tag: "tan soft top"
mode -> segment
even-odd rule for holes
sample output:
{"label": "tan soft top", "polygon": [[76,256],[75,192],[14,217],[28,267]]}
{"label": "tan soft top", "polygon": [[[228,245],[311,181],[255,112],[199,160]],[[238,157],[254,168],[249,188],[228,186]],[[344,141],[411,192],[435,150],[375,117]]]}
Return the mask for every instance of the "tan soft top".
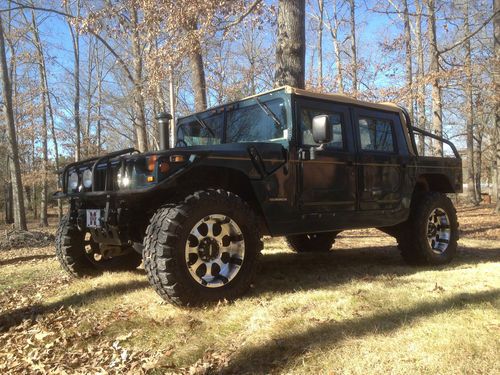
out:
{"label": "tan soft top", "polygon": [[290,86],[281,86],[281,87],[244,98],[243,100],[267,94],[276,91],[285,90],[286,93],[301,96],[327,100],[355,105],[382,110],[394,112],[401,112],[401,110],[396,104],[392,103],[375,103],[358,100],[349,96],[341,94],[329,94],[319,93],[307,90],[295,88]]}

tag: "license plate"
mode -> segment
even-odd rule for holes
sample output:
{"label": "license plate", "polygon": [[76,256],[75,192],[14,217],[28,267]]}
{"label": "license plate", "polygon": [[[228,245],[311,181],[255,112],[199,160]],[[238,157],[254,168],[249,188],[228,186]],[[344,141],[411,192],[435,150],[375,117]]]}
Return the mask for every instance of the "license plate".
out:
{"label": "license plate", "polygon": [[101,211],[98,209],[87,209],[86,212],[86,224],[87,228],[99,228],[101,227],[101,223],[100,219],[101,215]]}

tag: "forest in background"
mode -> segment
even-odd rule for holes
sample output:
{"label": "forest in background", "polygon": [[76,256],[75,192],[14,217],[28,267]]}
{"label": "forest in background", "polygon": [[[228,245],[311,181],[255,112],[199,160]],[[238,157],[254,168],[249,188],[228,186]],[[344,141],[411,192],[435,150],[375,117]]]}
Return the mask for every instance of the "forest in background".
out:
{"label": "forest in background", "polygon": [[[452,140],[463,153],[468,203],[478,204],[485,184],[497,185],[500,154],[499,114],[500,66],[500,1],[372,0],[206,0],[202,2],[165,0],[102,0],[28,1],[0,0],[0,70],[2,74],[0,138],[0,181],[4,188],[2,204],[12,199],[12,214],[16,228],[26,228],[26,214],[38,218],[42,226],[47,224],[48,194],[57,189],[56,170],[68,162],[130,146],[142,151],[158,149],[159,130],[155,115],[163,110],[178,116],[287,84],[320,92],[339,92],[368,101],[393,101],[408,108],[415,125]],[[420,152],[429,155],[443,155],[442,144],[419,145]]]}

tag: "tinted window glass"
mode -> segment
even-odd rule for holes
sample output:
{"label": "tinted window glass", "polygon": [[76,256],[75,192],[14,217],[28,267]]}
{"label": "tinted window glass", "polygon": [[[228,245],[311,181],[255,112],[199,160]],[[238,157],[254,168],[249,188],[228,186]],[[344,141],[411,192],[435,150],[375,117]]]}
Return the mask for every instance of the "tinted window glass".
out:
{"label": "tinted window glass", "polygon": [[[187,118],[179,125],[178,132],[178,137],[179,141],[183,140],[187,146],[206,145],[220,144],[222,140],[223,128],[224,124],[223,123],[224,117],[222,113],[214,115],[206,115],[198,117],[200,121],[199,121],[193,116]],[[200,122],[201,120],[210,130],[206,129]],[[213,131],[213,134],[209,131]]]}
{"label": "tinted window glass", "polygon": [[[286,109],[283,99],[275,99],[270,101],[261,102],[262,107],[254,100],[250,101],[252,104],[240,107],[227,113],[227,121],[226,142],[230,143],[235,142],[244,142],[267,141],[281,142],[287,140],[286,127]],[[278,120],[279,124],[273,119],[273,115]]]}
{"label": "tinted window glass", "polygon": [[363,117],[359,117],[359,127],[361,146],[362,150],[372,151],[391,152],[395,152],[391,121],[373,118]]}
{"label": "tinted window glass", "polygon": [[342,133],[342,115],[339,113],[316,109],[306,108],[302,107],[300,113],[300,121],[303,145],[315,146],[320,145],[314,142],[312,131],[312,121],[315,116],[322,115],[328,115],[332,127],[333,137],[331,142],[324,146],[331,149],[344,149]]}

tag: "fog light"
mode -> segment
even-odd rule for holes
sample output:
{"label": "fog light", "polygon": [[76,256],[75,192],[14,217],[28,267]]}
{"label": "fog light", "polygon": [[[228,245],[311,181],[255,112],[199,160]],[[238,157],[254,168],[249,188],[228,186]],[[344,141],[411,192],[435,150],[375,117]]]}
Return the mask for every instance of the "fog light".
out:
{"label": "fog light", "polygon": [[76,172],[72,172],[69,176],[68,185],[71,190],[75,190],[78,186],[78,175]]}
{"label": "fog light", "polygon": [[86,188],[90,188],[92,185],[92,172],[90,169],[86,169],[83,174],[82,180],[83,182],[83,186]]}

